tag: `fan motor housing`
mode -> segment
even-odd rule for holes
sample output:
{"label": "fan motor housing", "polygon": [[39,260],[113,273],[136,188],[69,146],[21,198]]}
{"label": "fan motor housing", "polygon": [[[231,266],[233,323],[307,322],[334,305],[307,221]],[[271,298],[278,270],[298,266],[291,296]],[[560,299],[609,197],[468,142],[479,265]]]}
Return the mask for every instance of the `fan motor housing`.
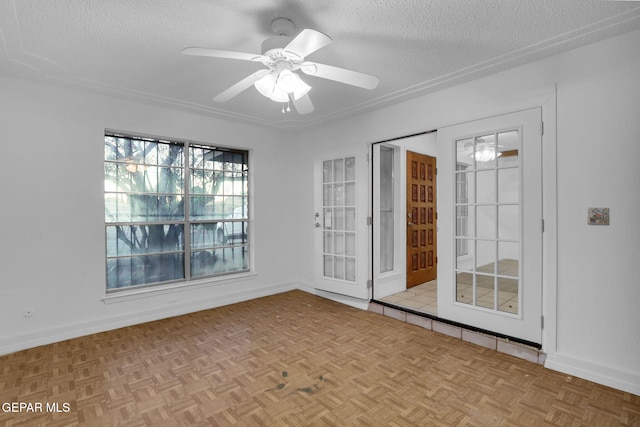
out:
{"label": "fan motor housing", "polygon": [[285,51],[284,49],[293,38],[289,36],[275,36],[267,39],[262,43],[262,55],[267,57],[276,62],[281,61],[286,61],[295,64],[302,62],[303,58],[293,52]]}

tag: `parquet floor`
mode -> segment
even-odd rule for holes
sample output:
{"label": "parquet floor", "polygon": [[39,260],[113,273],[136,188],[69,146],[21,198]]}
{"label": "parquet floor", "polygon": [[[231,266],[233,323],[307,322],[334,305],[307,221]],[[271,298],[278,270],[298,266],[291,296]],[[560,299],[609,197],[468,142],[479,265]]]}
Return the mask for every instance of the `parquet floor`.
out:
{"label": "parquet floor", "polygon": [[0,357],[0,403],[15,402],[48,403],[69,404],[68,412],[7,413],[0,410],[0,425],[9,426],[246,426],[536,426],[595,426],[640,425],[640,397],[548,370],[541,366],[371,312],[359,310],[298,291],[294,291],[251,301],[61,342]]}

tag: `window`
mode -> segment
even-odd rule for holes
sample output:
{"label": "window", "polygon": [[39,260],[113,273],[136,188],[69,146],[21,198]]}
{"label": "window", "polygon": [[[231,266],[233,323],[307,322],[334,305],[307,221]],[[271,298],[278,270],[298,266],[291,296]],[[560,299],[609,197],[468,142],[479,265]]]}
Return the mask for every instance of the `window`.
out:
{"label": "window", "polygon": [[107,291],[189,280],[225,274],[247,271],[249,264],[248,229],[248,152],[193,144],[111,134],[105,135],[105,214]]}
{"label": "window", "polygon": [[[468,189],[467,174],[461,173],[456,173],[456,226],[457,234],[463,236],[467,235],[468,231],[468,206],[466,205],[468,202]],[[459,256],[468,255],[468,240],[462,239],[456,239],[456,255]],[[459,163],[456,166],[456,172],[466,171],[467,165]]]}
{"label": "window", "polygon": [[394,148],[381,145],[380,150],[379,174],[380,178],[379,190],[380,206],[380,274],[394,270],[394,251],[395,239],[394,208],[395,204],[394,185]]}

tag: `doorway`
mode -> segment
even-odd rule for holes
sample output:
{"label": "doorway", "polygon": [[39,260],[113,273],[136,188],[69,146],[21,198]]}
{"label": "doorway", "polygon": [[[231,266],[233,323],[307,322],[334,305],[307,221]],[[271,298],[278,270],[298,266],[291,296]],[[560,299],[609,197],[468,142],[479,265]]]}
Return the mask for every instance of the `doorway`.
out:
{"label": "doorway", "polygon": [[[400,220],[406,227],[405,287],[392,293],[377,293],[378,281],[374,274],[374,298],[378,301],[460,324],[534,343],[541,343],[542,251],[541,130],[541,108],[526,110],[439,129],[437,133],[436,153],[439,169],[437,188],[439,195],[433,190],[433,201],[440,205],[440,216],[433,206],[434,248],[432,262],[437,271],[437,280],[432,280],[435,310],[424,309],[429,290],[416,285],[430,276],[412,278],[412,271],[429,266],[428,249],[419,250],[423,242],[428,246],[429,240],[428,228],[424,230],[424,238],[416,226],[422,223],[420,208],[424,208],[424,222],[429,223],[429,205],[412,205],[413,201],[430,200],[426,184],[413,183],[412,179],[421,177],[420,161],[412,160],[411,150],[406,150],[406,211]],[[428,165],[424,162],[424,178],[428,173]],[[424,185],[423,197],[420,185]]]}
{"label": "doorway", "polygon": [[373,299],[415,311],[435,315],[437,302],[436,285],[437,263],[437,218],[436,169],[437,135],[435,131],[431,131],[373,144],[372,153],[372,169],[373,275]]}
{"label": "doorway", "polygon": [[436,187],[436,158],[411,151],[406,151],[407,170],[406,187],[407,195],[406,248],[407,252],[406,265],[407,276],[406,281],[407,289],[435,280],[437,276],[437,257],[436,234],[437,230]]}

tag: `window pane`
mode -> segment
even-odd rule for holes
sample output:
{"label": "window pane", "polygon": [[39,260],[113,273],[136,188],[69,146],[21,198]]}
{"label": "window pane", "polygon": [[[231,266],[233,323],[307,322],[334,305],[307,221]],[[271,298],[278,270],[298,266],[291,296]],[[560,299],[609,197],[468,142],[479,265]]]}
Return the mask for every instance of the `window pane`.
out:
{"label": "window pane", "polygon": [[519,243],[511,242],[498,242],[498,274],[514,277],[519,277],[519,261],[520,257],[519,248],[520,247]]}
{"label": "window pane", "polygon": [[475,138],[475,144],[473,156],[475,161],[476,169],[490,169],[495,167],[499,149],[496,145],[496,134],[489,134]]}
{"label": "window pane", "polygon": [[333,222],[333,229],[336,230],[344,230],[344,209],[342,208],[336,208],[334,209]]}
{"label": "window pane", "polygon": [[498,134],[498,144],[501,155],[498,159],[498,164],[500,167],[511,166],[518,166],[519,160],[518,161],[520,142],[519,133],[516,129],[512,131],[502,132]]}
{"label": "window pane", "polygon": [[154,255],[107,259],[107,289],[121,288],[131,286],[157,283],[176,280],[184,279],[184,253],[173,253],[169,254]]}
{"label": "window pane", "polygon": [[192,249],[197,249],[212,248],[216,246],[224,244],[224,234],[220,223],[213,222],[211,223],[201,223],[191,224],[190,244]]}
{"label": "window pane", "polygon": [[325,184],[323,187],[323,206],[332,206],[333,204],[333,188],[332,184]]}
{"label": "window pane", "polygon": [[[345,230],[350,231],[355,231],[355,208],[345,208]],[[390,212],[390,220],[392,226],[393,220],[393,212]],[[383,217],[382,222],[384,226],[386,220],[384,219],[385,215],[382,215]],[[389,222],[388,216],[387,214],[387,218],[386,222]]]}
{"label": "window pane", "polygon": [[355,157],[345,158],[345,181],[355,181]]}
{"label": "window pane", "polygon": [[472,168],[473,164],[473,159],[474,143],[473,138],[456,141],[456,164],[466,165]]}
{"label": "window pane", "polygon": [[344,204],[347,206],[356,206],[355,183],[346,183],[345,186],[345,200]]}
{"label": "window pane", "polygon": [[494,276],[477,274],[476,277],[476,305],[482,307],[491,309],[495,309],[495,281]]}
{"label": "window pane", "polygon": [[226,273],[244,271],[248,270],[248,248],[244,246],[229,248],[221,248],[204,251],[193,251],[191,259],[191,271],[192,277],[200,277]]}
{"label": "window pane", "polygon": [[323,249],[324,253],[333,253],[333,233],[329,231],[325,231],[323,239],[324,243],[324,247]]}
{"label": "window pane", "polygon": [[345,184],[335,184],[334,187],[334,205],[337,206],[344,206],[345,202],[344,185]]}
{"label": "window pane", "polygon": [[356,278],[356,270],[355,268],[356,262],[355,258],[346,258],[345,265],[345,279],[349,281],[355,282]]}
{"label": "window pane", "polygon": [[171,221],[180,220],[184,219],[184,209],[182,196],[166,196],[107,193],[105,195],[105,220],[108,222],[134,222]]}
{"label": "window pane", "polygon": [[473,274],[469,273],[459,272],[456,276],[456,301],[462,303],[469,304],[473,304]]}
{"label": "window pane", "polygon": [[345,233],[345,254],[349,256],[355,256],[355,250],[356,244],[355,233]]}
{"label": "window pane", "polygon": [[519,169],[508,168],[510,169],[504,169],[498,170],[498,203],[519,203],[520,199]]}
{"label": "window pane", "polygon": [[514,314],[518,314],[519,302],[518,280],[516,279],[498,278],[498,299],[499,297],[498,306],[498,310]]}
{"label": "window pane", "polygon": [[477,216],[477,237],[484,239],[496,239],[496,206],[477,206],[476,210]]}
{"label": "window pane", "polygon": [[477,189],[476,195],[477,203],[496,203],[496,187],[495,170],[489,170],[487,171],[477,171]]}
{"label": "window pane", "polygon": [[223,219],[225,216],[225,202],[223,196],[217,196],[213,197],[209,196],[192,196],[190,199],[190,203],[191,219],[204,220],[208,220]]}
{"label": "window pane", "polygon": [[475,237],[475,216],[476,206],[456,206],[456,237]]}
{"label": "window pane", "polygon": [[323,273],[325,277],[333,277],[333,256],[329,255],[324,255],[324,266]]}
{"label": "window pane", "polygon": [[128,256],[142,254],[183,251],[184,247],[183,232],[184,228],[182,224],[161,224],[157,225],[130,225],[108,226],[106,231],[107,241],[107,257],[113,257]]}
{"label": "window pane", "polygon": [[145,141],[144,163],[152,165],[158,165],[158,142]]}
{"label": "window pane", "polygon": [[118,154],[117,145],[117,139],[119,138],[109,136],[105,136],[105,161],[112,161],[117,159],[117,152]]}
{"label": "window pane", "polygon": [[329,183],[333,182],[333,162],[331,161],[324,161],[323,164],[323,182],[325,183]]}
{"label": "window pane", "polygon": [[520,231],[520,210],[518,205],[502,205],[498,207],[498,237],[504,240],[519,241]]}
{"label": "window pane", "polygon": [[344,257],[339,256],[335,256],[334,259],[334,278],[339,279],[344,279],[345,277],[344,273],[345,261]]}
{"label": "window pane", "polygon": [[344,177],[344,159],[337,159],[335,160],[334,161],[334,182],[341,182],[345,180]]}
{"label": "window pane", "polygon": [[[248,270],[248,153],[194,145],[190,145],[187,152],[184,144],[139,138],[105,135],[105,162],[104,166],[106,262],[107,266],[107,289],[113,289],[187,279],[184,266],[188,256],[191,262],[191,277]],[[190,234],[191,247],[184,248],[185,223]],[[185,207],[186,184],[192,196]],[[205,221],[191,224],[185,221],[186,217]],[[185,163],[190,167],[186,170],[189,182],[185,182]],[[185,155],[188,151],[190,158],[186,163]]]}
{"label": "window pane", "polygon": [[245,243],[247,240],[247,221],[225,221],[217,223],[217,240],[219,244],[234,244]]}
{"label": "window pane", "polygon": [[478,240],[476,243],[477,250],[476,257],[476,271],[491,274],[495,274],[496,248],[496,241],[490,241]]}

